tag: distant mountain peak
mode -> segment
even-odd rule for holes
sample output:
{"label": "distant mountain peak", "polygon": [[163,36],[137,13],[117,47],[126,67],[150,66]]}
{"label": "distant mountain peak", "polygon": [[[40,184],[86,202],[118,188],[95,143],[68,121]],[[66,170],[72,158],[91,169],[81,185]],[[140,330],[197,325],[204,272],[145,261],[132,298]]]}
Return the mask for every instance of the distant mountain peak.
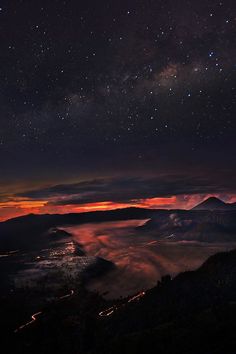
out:
{"label": "distant mountain peak", "polygon": [[214,196],[212,196],[208,198],[203,201],[203,203],[217,203],[223,205],[227,204],[221,200],[221,199]]}
{"label": "distant mountain peak", "polygon": [[214,196],[208,198],[199,204],[195,206],[192,210],[229,210],[229,204],[228,204],[224,202],[220,199]]}

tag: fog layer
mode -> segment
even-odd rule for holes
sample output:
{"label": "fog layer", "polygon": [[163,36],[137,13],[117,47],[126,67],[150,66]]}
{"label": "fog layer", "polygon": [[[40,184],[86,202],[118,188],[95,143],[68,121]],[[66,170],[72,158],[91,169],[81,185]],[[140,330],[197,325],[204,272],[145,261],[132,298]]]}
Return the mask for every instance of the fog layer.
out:
{"label": "fog layer", "polygon": [[74,238],[84,249],[88,255],[94,256],[98,256],[111,261],[116,265],[116,268],[104,277],[95,280],[88,285],[89,289],[93,290],[97,290],[101,293],[106,293],[106,297],[113,298],[133,294],[141,290],[153,287],[162,276],[168,274],[173,276],[183,271],[196,269],[211,255],[221,251],[228,250],[236,247],[236,243],[216,244],[183,241],[179,242],[157,240],[153,234],[137,232],[137,227],[143,224],[146,220],[131,220],[127,221],[95,223],[77,226],[63,228],[72,234]]}

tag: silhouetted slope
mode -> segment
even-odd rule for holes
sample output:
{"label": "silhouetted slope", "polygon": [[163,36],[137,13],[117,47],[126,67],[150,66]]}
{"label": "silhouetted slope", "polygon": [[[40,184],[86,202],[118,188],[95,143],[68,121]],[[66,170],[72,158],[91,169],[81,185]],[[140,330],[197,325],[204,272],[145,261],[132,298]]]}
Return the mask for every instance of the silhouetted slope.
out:
{"label": "silhouetted slope", "polygon": [[169,276],[163,277],[156,287],[146,292],[145,296],[138,301],[130,302],[123,300],[124,306],[119,306],[119,301],[115,302],[120,308],[108,317],[99,317],[98,312],[105,308],[109,308],[112,304],[106,302],[99,297],[80,290],[76,297],[49,307],[45,315],[26,331],[16,337],[12,344],[15,353],[55,353],[60,354],[68,352],[72,354],[78,353],[91,354],[157,354],[231,354],[235,353],[236,307],[236,250],[225,253],[221,253],[211,257],[196,271],[182,273],[172,280]]}
{"label": "silhouetted slope", "polygon": [[[236,342],[234,334],[236,327],[235,323],[236,315],[236,250],[231,252],[218,254],[208,259],[197,271],[182,273],[173,280],[168,277],[164,277],[157,287],[147,292],[146,296],[137,303],[128,305],[123,311],[118,311],[111,319],[107,320],[104,343],[109,342],[105,347],[101,342],[101,348],[93,353],[135,353],[139,354],[150,353],[217,353],[232,353]],[[114,340],[107,339],[115,336]]]}

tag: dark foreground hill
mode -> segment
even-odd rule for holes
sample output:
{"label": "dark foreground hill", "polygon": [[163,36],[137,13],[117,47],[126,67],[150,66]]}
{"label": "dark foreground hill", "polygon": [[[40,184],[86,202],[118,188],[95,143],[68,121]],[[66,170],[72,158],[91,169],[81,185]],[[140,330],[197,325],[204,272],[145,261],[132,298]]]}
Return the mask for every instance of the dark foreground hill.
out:
{"label": "dark foreground hill", "polygon": [[[146,347],[149,353],[232,353],[236,340],[233,334],[236,327],[234,323],[236,312],[236,250],[228,253],[218,254],[210,258],[196,271],[183,273],[172,280],[168,277],[164,277],[157,287],[149,291],[142,300],[122,313],[117,314],[111,327],[109,335],[115,332],[119,339],[111,342],[114,348],[119,348],[124,353],[132,352],[135,347],[134,353],[144,353]],[[119,353],[118,349],[114,349],[113,353]],[[118,324],[122,322],[122,327]]]}
{"label": "dark foreground hill", "polygon": [[[45,314],[29,328],[16,335],[13,342],[12,353],[46,353],[121,354],[144,354],[148,353],[171,354],[235,354],[236,342],[235,332],[236,328],[236,250],[230,252],[218,254],[211,257],[196,271],[182,273],[172,280],[169,276],[164,277],[157,285],[136,301],[125,299],[110,303],[105,302],[97,295],[81,290],[74,296],[64,302],[58,303],[46,309]],[[107,316],[99,317],[99,311],[112,307],[114,311]]]}

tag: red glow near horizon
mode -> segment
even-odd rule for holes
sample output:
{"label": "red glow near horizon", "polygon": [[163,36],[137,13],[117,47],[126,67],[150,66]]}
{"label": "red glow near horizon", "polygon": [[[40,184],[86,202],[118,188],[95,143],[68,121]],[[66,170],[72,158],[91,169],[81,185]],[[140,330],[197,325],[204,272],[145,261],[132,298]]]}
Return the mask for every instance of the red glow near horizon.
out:
{"label": "red glow near horizon", "polygon": [[77,213],[93,211],[106,210],[112,210],[122,208],[132,207],[155,208],[171,208],[176,201],[176,197],[169,197],[165,198],[150,198],[131,201],[127,203],[118,203],[110,201],[106,201],[93,203],[89,203],[78,205],[62,205],[64,206],[51,205],[46,201],[32,201],[28,200],[20,201],[12,201],[4,203],[0,203],[0,221],[2,221],[15,217],[32,213],[38,214],[51,213],[49,214],[58,213],[62,214],[65,213],[69,213],[73,212]]}
{"label": "red glow near horizon", "polygon": [[[43,214],[48,213],[50,214],[57,213],[61,214],[74,212],[77,213],[104,210],[111,210],[130,207],[150,208],[171,209],[190,209],[203,200],[213,195],[210,194],[206,195],[200,194],[198,195],[187,195],[164,197],[147,198],[132,200],[126,203],[119,203],[111,201],[106,201],[76,205],[54,205],[50,204],[45,200],[21,200],[17,198],[10,201],[0,203],[0,221],[4,221],[8,219],[32,213],[37,214]],[[227,202],[236,202],[236,195],[227,195]],[[216,197],[222,198],[222,195],[215,194]]]}

